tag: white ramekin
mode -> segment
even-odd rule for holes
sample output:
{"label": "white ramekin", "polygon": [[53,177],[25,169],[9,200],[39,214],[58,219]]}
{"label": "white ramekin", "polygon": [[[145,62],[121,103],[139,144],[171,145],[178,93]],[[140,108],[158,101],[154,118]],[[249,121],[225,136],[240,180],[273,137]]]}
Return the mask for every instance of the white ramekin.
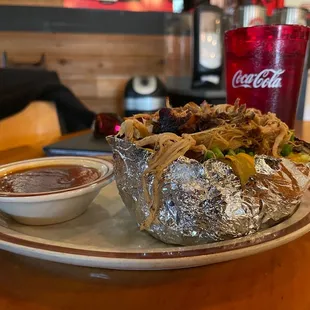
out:
{"label": "white ramekin", "polygon": [[70,220],[82,214],[98,194],[103,187],[112,182],[113,178],[113,166],[111,162],[99,158],[83,157],[72,157],[67,156],[63,157],[49,157],[22,161],[0,166],[0,176],[12,171],[16,171],[32,167],[37,167],[51,165],[80,165],[86,167],[96,168],[101,175],[98,179],[90,183],[69,189],[50,192],[32,193],[6,193],[0,192],[0,210],[14,218],[18,222],[29,225],[43,225],[54,224]]}

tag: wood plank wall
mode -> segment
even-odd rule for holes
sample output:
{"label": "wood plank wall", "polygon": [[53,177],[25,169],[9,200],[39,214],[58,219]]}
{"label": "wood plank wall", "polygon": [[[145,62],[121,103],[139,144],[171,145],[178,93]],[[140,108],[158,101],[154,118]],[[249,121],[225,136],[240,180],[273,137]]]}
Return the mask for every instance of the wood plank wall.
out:
{"label": "wood plank wall", "polygon": [[124,85],[132,75],[147,74],[157,75],[164,79],[165,67],[165,36],[125,35],[89,34],[56,33],[0,32],[0,53],[6,50],[9,60],[14,62],[31,63],[39,60],[41,53],[45,53],[47,66],[48,69],[57,71],[63,83],[72,89],[75,94],[91,109],[97,112],[121,112]]}
{"label": "wood plank wall", "polygon": [[[164,81],[166,77],[191,76],[191,63],[190,52],[191,46],[189,37],[168,35],[168,36],[137,35],[85,34],[59,33],[18,32],[0,32],[0,53],[7,51],[9,61],[24,63],[32,63],[38,61],[42,53],[45,53],[48,70],[56,70],[63,83],[69,87],[90,109],[96,112],[122,112],[124,87],[129,78],[135,75],[157,75]],[[63,6],[63,0],[0,0],[0,5]]]}

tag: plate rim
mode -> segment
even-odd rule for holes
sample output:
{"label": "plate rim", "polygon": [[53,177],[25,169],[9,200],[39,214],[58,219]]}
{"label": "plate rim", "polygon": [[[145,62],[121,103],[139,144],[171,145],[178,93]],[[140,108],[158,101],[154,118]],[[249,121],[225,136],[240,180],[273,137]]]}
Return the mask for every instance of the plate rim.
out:
{"label": "plate rim", "polygon": [[[278,241],[299,231],[303,230],[310,231],[310,210],[305,215],[295,222],[287,226],[284,224],[291,219],[291,217],[279,224],[260,232],[266,234],[253,238],[254,235],[259,233],[252,234],[247,236],[213,243],[189,246],[172,246],[165,248],[157,248],[145,251],[139,250],[126,249],[126,251],[117,251],[110,249],[101,250],[95,247],[88,247],[80,248],[76,245],[69,243],[59,242],[28,235],[22,233],[6,227],[0,226],[0,249],[2,244],[6,243],[16,247],[26,247],[35,250],[47,251],[59,254],[69,254],[79,256],[84,256],[97,258],[114,259],[122,259],[131,260],[136,259],[140,260],[163,259],[171,259],[186,258],[227,253],[242,249],[249,248],[272,242]],[[271,231],[278,225],[285,225],[275,234]]]}
{"label": "plate rim", "polygon": [[206,255],[197,256],[192,259],[188,259],[188,257],[181,257],[173,258],[169,260],[165,259],[155,259],[153,258],[148,260],[134,259],[116,259],[104,257],[89,257],[89,256],[64,253],[52,252],[45,250],[34,251],[34,249],[23,246],[13,247],[13,249],[9,248],[14,244],[4,242],[0,243],[0,249],[6,250],[14,253],[29,257],[60,263],[79,266],[111,269],[124,270],[164,270],[181,269],[202,266],[236,259],[252,255],[278,247],[294,240],[304,235],[310,231],[310,223],[309,223],[298,230],[296,230],[291,233],[269,241],[252,246],[252,247],[236,249],[231,251]]}

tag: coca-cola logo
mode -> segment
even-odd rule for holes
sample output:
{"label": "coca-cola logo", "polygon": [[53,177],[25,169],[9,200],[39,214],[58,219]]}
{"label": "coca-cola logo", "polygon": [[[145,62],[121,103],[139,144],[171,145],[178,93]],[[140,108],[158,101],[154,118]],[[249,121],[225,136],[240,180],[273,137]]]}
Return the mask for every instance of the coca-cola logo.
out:
{"label": "coca-cola logo", "polygon": [[240,87],[247,88],[281,88],[282,86],[282,79],[281,75],[286,71],[284,70],[278,69],[280,70],[268,69],[264,69],[266,70],[262,70],[260,73],[254,74],[253,73],[247,74],[243,74],[242,70],[237,71],[234,75],[232,81],[232,86],[235,88],[242,88]]}

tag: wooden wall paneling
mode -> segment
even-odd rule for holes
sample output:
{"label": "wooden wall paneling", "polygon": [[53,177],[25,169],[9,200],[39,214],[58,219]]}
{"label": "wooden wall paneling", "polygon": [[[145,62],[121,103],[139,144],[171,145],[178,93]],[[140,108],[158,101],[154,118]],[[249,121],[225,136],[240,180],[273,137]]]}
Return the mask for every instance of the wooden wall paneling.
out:
{"label": "wooden wall paneling", "polygon": [[79,79],[68,79],[61,77],[61,80],[64,85],[71,89],[74,94],[81,98],[86,97],[97,97],[97,86],[96,77],[91,78]]}
{"label": "wooden wall paneling", "polygon": [[117,97],[121,92],[122,94],[126,83],[130,77],[122,76],[116,77],[118,76],[111,76],[109,77],[105,76],[101,77],[99,76],[92,79],[85,78],[83,79],[77,79],[73,77],[71,78],[62,78],[62,82],[68,87],[76,94],[80,97],[90,98],[91,97],[102,98],[104,97],[113,98]]}
{"label": "wooden wall paneling", "polygon": [[122,113],[123,107],[123,98],[125,86],[130,77],[131,76],[101,76],[103,77],[98,76],[97,78],[91,79],[76,79],[75,77],[67,78],[62,79],[62,82],[74,92],[89,108],[95,112],[105,112]]}
{"label": "wooden wall paneling", "polygon": [[88,108],[96,113],[103,113],[101,112],[108,113],[117,113],[122,115],[123,113],[123,96],[119,96],[115,98],[104,98],[106,97],[100,98],[93,97],[85,98],[81,98],[81,100],[84,104]]}
{"label": "wooden wall paneling", "polygon": [[163,80],[165,68],[165,40],[163,36],[114,35],[97,34],[93,35],[60,33],[43,33],[0,32],[0,52],[6,51],[9,59],[15,63],[33,63],[39,60],[41,54],[45,52],[47,69],[57,71],[63,83],[67,86],[92,110],[96,112],[122,112],[124,90],[126,82],[134,75],[159,75]]}
{"label": "wooden wall paneling", "polygon": [[34,6],[39,6],[58,7],[62,7],[63,5],[63,0],[0,0],[0,5],[11,5]]}
{"label": "wooden wall paneling", "polygon": [[117,75],[130,75],[138,73],[141,74],[162,74],[164,67],[164,61],[163,56],[133,56],[129,55],[119,56],[108,56],[104,55],[102,56],[90,57],[86,56],[54,58],[48,59],[48,66],[54,70],[58,71],[61,75],[74,74],[82,72],[86,74]]}
{"label": "wooden wall paneling", "polygon": [[118,95],[119,94],[124,92],[125,88],[125,86],[131,76],[117,76],[111,77],[113,76],[109,77],[98,77],[97,80],[97,97],[117,97]]}
{"label": "wooden wall paneling", "polygon": [[[164,70],[164,56],[122,56],[121,58],[116,56],[96,56],[90,57],[86,55],[84,56],[73,56],[62,55],[57,56],[51,55],[46,57],[46,62],[47,68],[58,72],[60,76],[83,75],[83,76],[104,75],[131,75],[136,73],[145,75],[150,74],[162,74]],[[32,55],[25,55],[20,52],[13,52],[9,53],[9,60],[15,63],[33,63],[38,61],[40,57],[40,54]]]}
{"label": "wooden wall paneling", "polygon": [[[131,77],[132,76],[98,76],[93,79],[84,78],[86,79],[76,79],[75,77],[67,78],[62,78],[62,82],[78,95],[78,96],[87,98],[91,97],[102,98],[104,97],[113,98],[117,97],[120,93],[124,94],[123,93],[126,84]],[[159,78],[163,80],[164,76],[159,74]]]}
{"label": "wooden wall paneling", "polygon": [[4,49],[9,53],[17,53],[27,55],[39,55],[44,52],[48,56],[54,56],[58,57],[65,56],[86,56],[90,57],[97,56],[112,56],[114,57],[127,55],[136,57],[163,56],[165,43],[164,36],[127,35],[87,34],[58,33],[14,32],[0,32],[0,50]]}
{"label": "wooden wall paneling", "polygon": [[61,79],[64,84],[80,97],[95,97],[99,98],[106,97],[113,98],[117,96],[121,92],[123,92],[125,85],[129,78],[125,76],[109,76],[111,77],[105,76],[102,77],[98,76],[91,79],[86,78],[82,79],[76,79],[75,77],[69,78],[65,77]]}

